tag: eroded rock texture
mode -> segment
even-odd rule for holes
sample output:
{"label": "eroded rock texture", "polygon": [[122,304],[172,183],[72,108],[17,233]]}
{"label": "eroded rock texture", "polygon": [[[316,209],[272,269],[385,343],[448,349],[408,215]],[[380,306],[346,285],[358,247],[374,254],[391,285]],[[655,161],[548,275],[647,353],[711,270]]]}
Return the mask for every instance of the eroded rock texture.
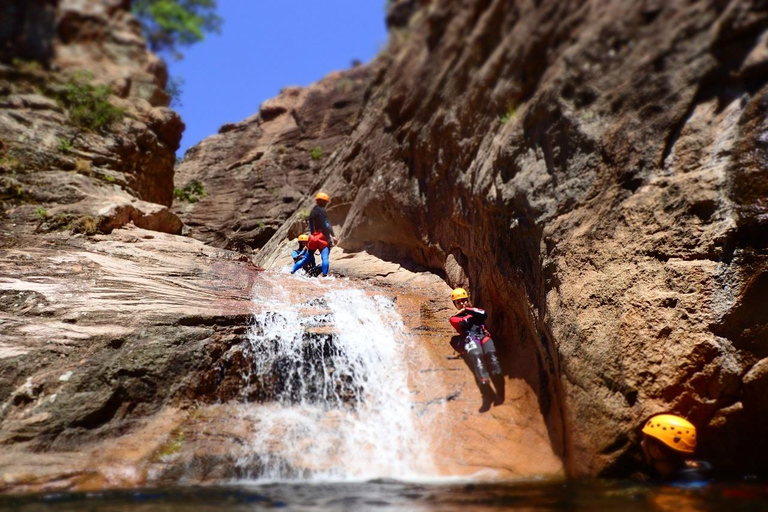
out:
{"label": "eroded rock texture", "polygon": [[107,235],[66,237],[59,234],[27,235],[0,252],[0,399],[0,490],[22,491],[59,488],[94,488],[144,483],[147,477],[137,466],[151,462],[185,414],[176,408],[238,397],[246,375],[240,346],[247,343],[246,326],[252,313],[251,289],[260,272],[250,263],[237,260],[239,255],[207,247],[196,240],[128,226]]}
{"label": "eroded rock texture", "polygon": [[[179,202],[174,209],[191,229],[189,235],[219,247],[247,250],[261,248],[291,214],[296,212],[301,200],[317,186],[320,169],[356,125],[370,73],[366,67],[359,66],[349,71],[334,73],[307,88],[291,87],[284,89],[279,96],[264,103],[256,115],[239,123],[223,125],[218,135],[209,138],[189,150],[177,171],[177,183],[182,186],[195,179],[204,185],[207,196],[196,203]],[[297,212],[303,218],[307,218],[309,211],[305,209]]]}
{"label": "eroded rock texture", "polygon": [[[477,303],[491,311],[491,329],[502,342],[507,373],[526,380],[538,393],[539,405],[549,427],[550,442],[572,475],[627,472],[637,460],[637,428],[650,414],[674,410],[701,426],[701,455],[726,468],[759,471],[766,456],[766,365],[768,278],[768,183],[766,146],[768,4],[758,1],[646,2],[477,0],[472,2],[396,1],[390,14],[391,41],[372,67],[374,77],[359,124],[321,173],[327,176],[321,187],[334,197],[330,213],[341,228],[342,247],[431,267],[454,285],[468,284]],[[296,213],[261,251],[260,260],[267,261],[300,220]]]}
{"label": "eroded rock texture", "polygon": [[[40,231],[69,227],[106,232],[132,221],[138,226],[174,233],[181,232],[182,223],[168,209],[173,199],[173,170],[175,155],[184,126],[178,115],[167,107],[169,99],[164,90],[167,79],[165,64],[156,56],[147,51],[138,22],[132,17],[125,1],[42,1],[10,0],[1,6],[0,44],[0,197],[4,222],[23,231],[30,225]],[[111,125],[99,126],[75,122],[72,106],[63,99],[74,83],[91,86],[107,85],[112,93],[108,102],[125,113]]]}
{"label": "eroded rock texture", "polygon": [[[89,472],[88,451],[97,459],[106,442],[146,424],[141,422],[186,398],[210,393],[199,377],[226,343],[244,332],[233,327],[247,321],[249,297],[236,291],[250,282],[242,276],[256,270],[220,251],[212,252],[199,242],[170,235],[181,231],[182,221],[168,209],[173,198],[173,165],[184,123],[167,105],[165,64],[147,51],[127,1],[8,1],[0,4],[0,403],[0,489],[25,490],[49,486],[68,487]],[[101,94],[103,111],[124,110],[112,124],[76,123],[72,105],[63,99],[72,87],[91,99]],[[128,460],[147,455],[134,446],[114,456]],[[211,300],[195,312],[197,301],[208,293]],[[228,284],[227,292],[212,291],[213,283]],[[150,423],[150,438],[165,435]],[[194,300],[184,302],[185,289]],[[235,274],[237,285],[227,280]]]}

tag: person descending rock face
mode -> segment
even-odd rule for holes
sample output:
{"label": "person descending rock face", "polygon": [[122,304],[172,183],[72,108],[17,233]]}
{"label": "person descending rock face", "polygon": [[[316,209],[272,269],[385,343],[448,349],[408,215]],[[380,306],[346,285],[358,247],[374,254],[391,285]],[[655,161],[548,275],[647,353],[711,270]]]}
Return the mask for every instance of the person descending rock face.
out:
{"label": "person descending rock face", "polygon": [[[472,306],[467,293],[463,288],[455,288],[450,297],[459,311],[449,319],[451,324],[460,334],[453,337],[450,344],[462,357],[473,373],[483,399],[479,412],[485,412],[489,410],[492,404],[499,405],[503,403],[505,395],[505,384],[504,377],[493,340],[485,325],[487,314],[484,310]],[[496,390],[491,387],[491,379]]]}
{"label": "person descending rock face", "polygon": [[303,259],[295,263],[291,273],[295,273],[298,269],[302,268],[313,255],[315,250],[320,250],[322,263],[322,273],[324,277],[327,276],[329,268],[329,256],[331,247],[337,244],[337,240],[326,214],[326,207],[330,200],[329,195],[323,192],[319,192],[316,196],[316,205],[311,212],[309,218],[309,228],[311,234],[308,241],[308,253]]}
{"label": "person descending rock face", "polygon": [[310,252],[307,246],[308,245],[309,235],[303,234],[298,236],[298,248],[292,251],[292,256],[294,263],[306,258],[308,262],[302,267],[308,276],[316,277],[320,274],[321,268],[315,264],[314,251]]}
{"label": "person descending rock face", "polygon": [[676,485],[691,486],[705,485],[708,480],[708,474],[711,470],[711,466],[708,462],[688,460],[696,449],[696,428],[684,418],[669,414],[662,414],[650,418],[645,424],[642,430],[643,436],[641,444],[646,461],[652,468],[658,480]]}

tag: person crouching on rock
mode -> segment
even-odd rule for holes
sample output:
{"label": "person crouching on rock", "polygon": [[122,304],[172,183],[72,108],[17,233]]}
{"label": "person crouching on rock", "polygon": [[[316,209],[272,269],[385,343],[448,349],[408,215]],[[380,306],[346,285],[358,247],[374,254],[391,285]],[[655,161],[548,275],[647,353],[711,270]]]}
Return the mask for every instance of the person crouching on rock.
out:
{"label": "person crouching on rock", "polygon": [[292,256],[294,263],[304,259],[306,259],[306,264],[302,267],[307,274],[313,277],[315,277],[320,274],[321,268],[315,264],[314,253],[310,252],[307,246],[308,244],[309,236],[305,234],[301,234],[298,238],[298,248],[292,251]]}
{"label": "person crouching on rock", "polygon": [[657,480],[666,483],[687,486],[696,486],[705,485],[708,481],[708,474],[711,470],[711,465],[703,461],[695,461],[688,459],[694,453],[696,446],[696,429],[693,424],[681,417],[669,414],[662,414],[650,418],[645,424],[642,430],[643,437],[641,445],[646,461],[651,467]]}
{"label": "person crouching on rock", "polygon": [[[472,306],[467,293],[463,288],[455,288],[451,295],[451,299],[459,311],[449,319],[451,324],[460,334],[453,337],[450,344],[462,357],[473,373],[477,384],[482,394],[482,405],[478,412],[485,412],[489,410],[492,404],[499,405],[503,403],[505,395],[505,384],[504,377],[493,340],[485,325],[487,314],[484,310]],[[491,384],[491,380],[496,389],[495,394]]]}
{"label": "person crouching on rock", "polygon": [[331,247],[337,243],[337,241],[331,225],[327,218],[326,211],[326,207],[330,200],[329,195],[323,192],[319,192],[316,196],[316,205],[310,213],[309,220],[309,226],[310,234],[308,242],[308,253],[303,259],[295,263],[291,273],[294,273],[304,266],[313,254],[315,250],[320,250],[322,265],[322,273],[324,277],[327,276],[329,268],[329,255]]}

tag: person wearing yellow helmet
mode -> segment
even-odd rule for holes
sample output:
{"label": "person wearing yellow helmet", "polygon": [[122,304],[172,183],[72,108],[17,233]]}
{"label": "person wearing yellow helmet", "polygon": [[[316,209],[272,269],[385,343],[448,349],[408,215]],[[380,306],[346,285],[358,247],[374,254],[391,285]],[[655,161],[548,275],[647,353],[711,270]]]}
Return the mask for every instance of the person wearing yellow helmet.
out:
{"label": "person wearing yellow helmet", "polygon": [[331,247],[338,243],[331,224],[327,218],[326,207],[330,200],[329,195],[323,192],[318,192],[315,199],[317,204],[310,213],[309,220],[309,228],[310,234],[308,238],[308,255],[301,260],[296,262],[291,273],[294,273],[305,265],[316,249],[320,251],[322,264],[321,268],[323,276],[327,276],[329,269],[329,256]]}
{"label": "person wearing yellow helmet", "polygon": [[684,418],[671,414],[660,414],[648,419],[643,426],[641,446],[646,462],[650,465],[658,479],[668,482],[684,483],[693,484],[706,482],[708,473],[712,468],[707,462],[689,460],[695,451],[697,443],[697,434],[695,426]]}
{"label": "person wearing yellow helmet", "polygon": [[306,234],[301,234],[298,238],[298,248],[292,251],[292,256],[294,263],[296,263],[301,260],[307,260],[301,268],[310,276],[315,277],[319,275],[321,271],[320,267],[316,265],[314,257],[313,251],[309,251],[308,246],[309,236]]}
{"label": "person wearing yellow helmet", "polygon": [[[492,404],[500,405],[504,402],[505,394],[505,384],[504,377],[499,360],[496,353],[495,345],[490,333],[485,325],[487,314],[483,309],[473,307],[466,290],[462,288],[455,288],[451,294],[451,299],[459,311],[450,318],[451,325],[460,333],[451,340],[451,345],[462,357],[473,373],[483,399],[479,412],[485,412],[489,410]],[[490,386],[492,381],[496,391]]]}

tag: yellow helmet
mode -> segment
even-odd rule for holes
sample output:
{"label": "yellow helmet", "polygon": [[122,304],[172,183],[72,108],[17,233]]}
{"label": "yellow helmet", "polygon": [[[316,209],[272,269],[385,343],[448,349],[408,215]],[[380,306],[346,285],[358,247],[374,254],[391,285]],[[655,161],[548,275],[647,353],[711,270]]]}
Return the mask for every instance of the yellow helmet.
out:
{"label": "yellow helmet", "polygon": [[306,234],[302,234],[298,236],[298,241],[301,242],[308,242],[309,238],[310,237]]}
{"label": "yellow helmet", "polygon": [[461,299],[465,299],[468,298],[468,294],[466,290],[462,288],[457,288],[452,291],[451,296],[451,300],[454,301]]}
{"label": "yellow helmet", "polygon": [[320,200],[328,202],[330,201],[330,199],[329,195],[323,192],[318,192],[315,199],[316,199],[316,201]]}
{"label": "yellow helmet", "polygon": [[662,414],[650,418],[645,425],[642,431],[645,434],[655,438],[676,451],[687,453],[693,453],[696,447],[696,429],[690,422],[683,418],[678,416],[667,414]]}

